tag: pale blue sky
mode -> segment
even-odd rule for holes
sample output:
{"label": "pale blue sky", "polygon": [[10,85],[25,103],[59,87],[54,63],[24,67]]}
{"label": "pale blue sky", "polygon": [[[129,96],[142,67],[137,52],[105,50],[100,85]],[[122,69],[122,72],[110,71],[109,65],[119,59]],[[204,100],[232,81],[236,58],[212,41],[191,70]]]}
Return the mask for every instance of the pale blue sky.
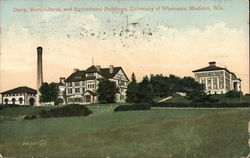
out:
{"label": "pale blue sky", "polygon": [[[245,14],[248,9],[248,4],[246,0],[155,0],[157,1],[149,0],[121,0],[119,1],[111,0],[49,0],[3,0],[1,3],[1,23],[6,25],[6,26],[10,25],[14,22],[19,21],[23,23],[24,25],[28,25],[31,21],[37,18],[37,13],[15,13],[11,10],[14,8],[47,7],[59,7],[63,8],[70,7],[102,7],[106,6],[121,7],[128,7],[132,6],[137,7],[156,7],[160,6],[181,7],[198,6],[211,7],[215,5],[220,5],[225,9],[222,11],[218,11],[214,10],[208,11],[174,11],[168,12],[164,11],[148,12],[126,12],[127,15],[141,14],[146,16],[150,19],[150,23],[159,23],[173,26],[175,28],[182,28],[189,27],[194,25],[201,28],[208,25],[212,25],[221,21],[224,21],[228,26],[235,27],[240,27],[246,24],[247,14]],[[106,18],[112,15],[112,12],[95,12],[96,17],[101,20]],[[82,14],[93,14],[93,12],[82,12]]]}

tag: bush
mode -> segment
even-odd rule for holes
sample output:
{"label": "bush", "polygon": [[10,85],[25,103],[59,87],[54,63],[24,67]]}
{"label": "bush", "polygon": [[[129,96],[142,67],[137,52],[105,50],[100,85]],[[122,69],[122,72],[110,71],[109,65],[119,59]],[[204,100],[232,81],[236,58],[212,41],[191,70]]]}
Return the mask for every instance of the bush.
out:
{"label": "bush", "polygon": [[148,104],[133,104],[131,105],[120,105],[114,109],[114,112],[123,111],[127,111],[142,110],[150,110],[151,108],[152,107]]}
{"label": "bush", "polygon": [[233,90],[228,92],[224,95],[227,97],[232,98],[238,98],[244,95],[243,94],[241,91],[237,91]]}
{"label": "bush", "polygon": [[92,110],[91,112],[86,106],[82,105],[74,104],[70,104],[72,105],[67,105],[59,108],[53,109],[47,110],[49,111],[43,110],[41,110],[40,114],[39,112],[39,117],[43,118],[56,117],[64,117],[81,116],[87,116],[91,114],[92,114]]}
{"label": "bush", "polygon": [[25,115],[24,120],[30,120],[37,119],[37,116],[35,115],[31,115],[33,116],[26,116]]}

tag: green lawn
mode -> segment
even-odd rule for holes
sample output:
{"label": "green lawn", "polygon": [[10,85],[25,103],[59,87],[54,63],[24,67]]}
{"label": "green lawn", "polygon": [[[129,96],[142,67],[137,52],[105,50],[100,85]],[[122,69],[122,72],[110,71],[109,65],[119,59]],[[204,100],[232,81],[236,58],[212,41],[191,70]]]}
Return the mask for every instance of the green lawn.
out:
{"label": "green lawn", "polygon": [[[121,112],[116,113],[112,112],[114,106],[105,107],[101,106],[98,107],[89,107],[95,113],[87,117],[55,118],[31,120],[4,121],[0,123],[0,153],[5,156],[28,157],[34,156],[35,157],[105,157],[149,157],[196,158],[237,158],[245,156],[249,153],[247,127],[249,119],[249,110],[241,109],[218,110],[214,109],[186,110],[157,110],[143,111]],[[6,112],[11,113],[10,109],[6,109],[0,112],[0,116]],[[13,117],[18,109],[13,108]],[[36,111],[28,110],[29,114],[38,112]]]}
{"label": "green lawn", "polygon": [[[250,103],[250,96],[243,96],[239,98],[231,98],[227,97],[224,95],[214,95],[211,97],[218,100],[218,103]],[[170,99],[164,102],[168,103],[191,103],[191,100],[188,99],[182,96],[174,95],[173,98]]]}

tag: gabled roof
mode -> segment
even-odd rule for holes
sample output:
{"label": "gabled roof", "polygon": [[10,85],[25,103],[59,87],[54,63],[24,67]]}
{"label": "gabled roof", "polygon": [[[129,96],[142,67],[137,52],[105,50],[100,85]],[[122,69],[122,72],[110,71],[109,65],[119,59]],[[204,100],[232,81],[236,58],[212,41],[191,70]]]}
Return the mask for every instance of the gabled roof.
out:
{"label": "gabled roof", "polygon": [[110,69],[108,68],[100,68],[99,72],[98,70],[93,64],[92,66],[87,69],[88,70],[83,70],[72,73],[65,81],[66,82],[76,82],[80,81],[91,80],[95,79],[95,76],[86,77],[86,74],[89,73],[93,73],[95,72],[102,76],[104,78],[108,79],[112,78],[121,70],[124,74],[127,79],[128,80],[129,80],[122,68],[123,67],[113,67],[113,73],[110,73]]}
{"label": "gabled roof", "polygon": [[93,65],[86,70],[87,73],[96,72],[98,71],[96,67]]}
{"label": "gabled roof", "polygon": [[110,69],[108,68],[101,68],[100,71],[96,72],[105,78],[107,79],[112,78],[117,74],[120,69],[121,71],[121,67],[114,67],[113,69],[113,73],[110,73]]}
{"label": "gabled roof", "polygon": [[64,81],[67,82],[71,82],[84,81],[85,80],[86,72],[84,71],[78,71],[73,73]]}
{"label": "gabled roof", "polygon": [[94,92],[89,90],[85,91],[83,94],[84,96],[87,92],[88,93],[90,94],[94,96],[98,95]]}
{"label": "gabled roof", "polygon": [[21,86],[23,87],[18,87],[7,91],[0,93],[3,94],[13,94],[24,93],[33,94],[37,94],[37,90],[30,88],[26,86]]}
{"label": "gabled roof", "polygon": [[54,83],[58,86],[65,86],[65,83],[64,83],[60,81],[59,83]]}

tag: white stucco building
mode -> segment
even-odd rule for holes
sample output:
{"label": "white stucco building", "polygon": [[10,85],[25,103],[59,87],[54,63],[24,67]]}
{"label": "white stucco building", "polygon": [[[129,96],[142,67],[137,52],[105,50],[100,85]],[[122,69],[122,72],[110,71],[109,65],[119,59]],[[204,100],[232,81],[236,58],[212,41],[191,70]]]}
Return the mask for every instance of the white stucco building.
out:
{"label": "white stucco building", "polygon": [[241,79],[236,77],[235,73],[232,72],[225,68],[220,67],[216,66],[216,62],[209,62],[209,66],[196,70],[193,71],[196,81],[205,85],[206,90],[204,91],[208,94],[224,94],[229,91],[232,90],[241,91]]}
{"label": "white stucco building", "polygon": [[[116,94],[116,101],[119,102],[125,102],[126,96],[127,85],[129,80],[122,67],[115,67],[112,65],[109,66],[109,68],[101,68],[100,66],[96,66],[92,65],[92,66],[88,68],[85,70],[74,69],[74,71],[69,77],[65,79],[64,84],[65,82],[65,87],[66,103],[70,104],[71,103],[79,103],[81,104],[96,103],[98,100],[96,92],[97,91],[99,82],[103,79],[107,79],[116,83],[116,88],[117,86],[118,91]],[[60,89],[63,90],[63,88]]]}
{"label": "white stucco building", "polygon": [[37,94],[37,90],[24,86],[22,87],[18,87],[1,93],[2,95],[2,103],[7,104],[12,104],[25,105],[36,106]]}

